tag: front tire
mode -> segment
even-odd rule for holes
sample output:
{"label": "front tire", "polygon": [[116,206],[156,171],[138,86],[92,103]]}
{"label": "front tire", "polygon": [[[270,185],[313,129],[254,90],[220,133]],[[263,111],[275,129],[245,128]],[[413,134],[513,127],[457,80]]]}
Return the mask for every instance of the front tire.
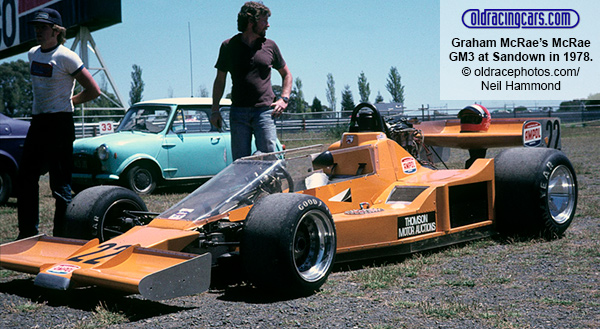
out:
{"label": "front tire", "polygon": [[496,195],[496,210],[497,226],[501,233],[513,233],[529,235],[540,235],[546,238],[561,237],[574,218],[577,202],[578,186],[575,172],[571,163],[563,152],[554,149],[532,148],[516,148],[506,150],[500,153],[495,159]]}
{"label": "front tire", "polygon": [[77,194],[67,208],[65,223],[66,227],[65,232],[68,237],[89,240],[97,237],[101,243],[122,234],[132,227],[131,221],[126,221],[127,215],[125,210],[142,211],[148,211],[144,202],[137,194],[132,191],[122,187],[106,185],[107,186],[97,186],[86,189]]}
{"label": "front tire", "polygon": [[252,283],[259,287],[279,293],[297,295],[308,295],[319,289],[325,282],[331,271],[336,249],[336,235],[334,222],[327,206],[320,200],[311,196],[300,194],[286,194],[270,194],[258,201],[253,207],[248,215],[240,248],[243,266]]}

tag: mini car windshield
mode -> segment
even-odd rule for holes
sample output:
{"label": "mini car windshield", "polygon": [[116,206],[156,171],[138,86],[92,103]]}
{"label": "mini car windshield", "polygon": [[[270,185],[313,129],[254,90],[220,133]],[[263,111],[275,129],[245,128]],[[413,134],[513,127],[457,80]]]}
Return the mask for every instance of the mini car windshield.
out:
{"label": "mini car windshield", "polygon": [[171,109],[170,107],[164,106],[134,106],[129,109],[125,115],[116,131],[118,132],[127,131],[135,131],[155,133],[163,131],[167,123]]}
{"label": "mini car windshield", "polygon": [[253,204],[262,196],[273,193],[281,193],[293,185],[292,179],[285,169],[285,160],[243,160],[239,159],[233,163],[174,206],[157,217],[161,218],[196,221],[222,214],[237,208]]}

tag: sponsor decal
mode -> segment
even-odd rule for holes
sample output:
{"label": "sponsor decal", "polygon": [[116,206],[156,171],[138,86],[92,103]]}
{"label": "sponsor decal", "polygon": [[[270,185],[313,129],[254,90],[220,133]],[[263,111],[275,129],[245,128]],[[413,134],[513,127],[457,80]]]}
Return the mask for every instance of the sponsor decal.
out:
{"label": "sponsor decal", "polygon": [[170,218],[167,219],[184,219],[186,216],[194,211],[194,209],[184,208],[182,208],[176,213],[168,217]]}
{"label": "sponsor decal", "polygon": [[398,239],[434,232],[436,231],[435,212],[427,212],[429,213],[417,214],[408,216],[398,217]]}
{"label": "sponsor decal", "polygon": [[61,264],[53,267],[46,271],[49,273],[62,275],[69,274],[78,269],[80,269],[80,266],[67,264]]}
{"label": "sponsor decal", "polygon": [[385,210],[381,208],[367,208],[365,209],[357,209],[345,211],[344,214],[349,215],[362,215],[375,213],[380,212]]}
{"label": "sponsor decal", "polygon": [[412,174],[417,172],[417,168],[416,161],[413,157],[404,157],[406,158],[402,158],[401,163],[403,172],[406,174]]}
{"label": "sponsor decal", "polygon": [[348,144],[352,144],[354,141],[354,135],[348,135],[346,136],[345,137],[345,143]]}
{"label": "sponsor decal", "polygon": [[302,202],[302,203],[298,205],[298,209],[301,211],[302,211],[308,207],[311,206],[320,206],[322,202],[320,200],[316,199],[309,199]]}
{"label": "sponsor decal", "polygon": [[536,147],[540,145],[542,141],[542,127],[540,123],[536,121],[532,121],[530,122],[526,122],[523,126],[523,145],[526,147]]}

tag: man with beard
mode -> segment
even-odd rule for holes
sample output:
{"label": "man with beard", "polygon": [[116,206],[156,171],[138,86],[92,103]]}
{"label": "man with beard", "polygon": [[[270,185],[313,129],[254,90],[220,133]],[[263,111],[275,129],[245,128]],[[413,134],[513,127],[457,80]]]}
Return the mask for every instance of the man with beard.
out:
{"label": "man with beard", "polygon": [[[213,87],[213,100],[211,122],[215,127],[221,129],[223,122],[219,109],[219,103],[225,89],[227,72],[231,73],[233,86],[232,91],[232,103],[230,114],[232,156],[234,160],[251,154],[251,141],[254,134],[257,149],[263,153],[276,151],[276,131],[273,119],[279,117],[287,107],[292,85],[292,76],[286,64],[278,47],[274,41],[265,38],[269,25],[268,20],[271,14],[270,9],[260,2],[246,2],[238,14],[237,22],[240,33],[222,43],[216,65],[217,73]],[[283,80],[281,97],[276,100],[271,83],[271,68],[277,69]]]}

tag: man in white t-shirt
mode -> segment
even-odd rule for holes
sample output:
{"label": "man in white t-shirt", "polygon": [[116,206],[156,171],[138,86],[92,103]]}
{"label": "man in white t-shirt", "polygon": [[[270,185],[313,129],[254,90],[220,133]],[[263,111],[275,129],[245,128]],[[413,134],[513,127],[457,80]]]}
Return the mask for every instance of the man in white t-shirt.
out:
{"label": "man in white t-shirt", "polygon": [[[49,171],[52,194],[56,201],[53,235],[58,236],[63,235],[64,225],[64,217],[68,205],[71,201],[71,184],[73,142],[75,138],[73,116],[74,106],[94,99],[100,95],[100,89],[78,55],[62,45],[66,39],[66,30],[62,25],[61,15],[54,9],[44,8],[35,13],[34,19],[28,23],[35,26],[36,39],[39,45],[31,48],[28,54],[33,88],[33,107],[31,124],[25,142],[17,184],[19,233],[18,240],[38,234],[39,216],[39,177],[45,170]],[[75,80],[83,87],[83,91],[73,96]]]}

